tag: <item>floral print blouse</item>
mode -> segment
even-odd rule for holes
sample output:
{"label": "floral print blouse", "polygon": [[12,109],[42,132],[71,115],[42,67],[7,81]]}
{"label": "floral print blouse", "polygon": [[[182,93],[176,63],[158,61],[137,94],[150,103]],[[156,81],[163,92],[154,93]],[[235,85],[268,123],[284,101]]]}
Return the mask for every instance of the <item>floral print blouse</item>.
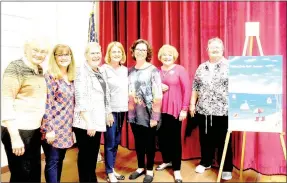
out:
{"label": "floral print blouse", "polygon": [[228,63],[225,58],[214,64],[214,69],[211,73],[211,62],[207,61],[203,63],[197,68],[194,79],[193,84],[193,91],[198,91],[198,100],[196,106],[196,111],[200,114],[205,115],[224,116],[228,116]]}

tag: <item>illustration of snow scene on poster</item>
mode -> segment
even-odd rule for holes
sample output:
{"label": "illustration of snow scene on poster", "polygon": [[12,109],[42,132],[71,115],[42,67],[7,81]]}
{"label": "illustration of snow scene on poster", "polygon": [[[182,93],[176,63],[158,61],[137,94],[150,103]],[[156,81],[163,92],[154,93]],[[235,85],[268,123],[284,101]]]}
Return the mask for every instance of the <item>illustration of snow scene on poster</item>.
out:
{"label": "illustration of snow scene on poster", "polygon": [[283,128],[282,119],[282,65],[282,56],[233,56],[229,58],[229,131],[239,131],[262,132],[282,132]]}

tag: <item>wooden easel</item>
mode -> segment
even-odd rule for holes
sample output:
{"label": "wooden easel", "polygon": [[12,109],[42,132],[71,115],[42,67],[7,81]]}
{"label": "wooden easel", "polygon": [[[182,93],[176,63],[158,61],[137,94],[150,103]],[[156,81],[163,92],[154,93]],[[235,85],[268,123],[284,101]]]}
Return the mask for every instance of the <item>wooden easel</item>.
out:
{"label": "wooden easel", "polygon": [[[260,54],[260,56],[263,56],[263,52],[261,43],[259,37],[259,22],[246,22],[245,25],[245,35],[246,33],[242,56],[245,56],[247,51],[248,41],[249,39],[249,56],[253,55],[252,54],[253,42],[253,37],[255,36],[257,41]],[[218,172],[217,182],[220,182],[224,164],[225,159],[228,145],[230,137],[231,132],[233,131],[228,131],[226,135],[225,143],[221,161],[220,165],[219,174]],[[242,146],[241,156],[240,171],[240,182],[243,182],[243,173],[244,157],[245,153],[246,137],[246,131],[243,131]],[[284,155],[285,161],[286,159],[286,147],[284,139],[285,132],[281,132],[280,135],[280,140]]]}

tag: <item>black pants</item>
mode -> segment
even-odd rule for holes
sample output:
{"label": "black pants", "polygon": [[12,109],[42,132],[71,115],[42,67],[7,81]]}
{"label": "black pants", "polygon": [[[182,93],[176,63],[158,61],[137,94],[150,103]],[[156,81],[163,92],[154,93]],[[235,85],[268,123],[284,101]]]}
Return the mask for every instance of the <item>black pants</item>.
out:
{"label": "black pants", "polygon": [[134,135],[136,152],[137,156],[138,164],[138,168],[145,168],[145,154],[147,158],[147,162],[146,169],[149,170],[153,170],[154,161],[155,155],[155,145],[156,127],[152,128],[148,127],[144,127],[144,126],[131,123],[132,130]]}
{"label": "black pants", "polygon": [[[201,160],[200,164],[206,167],[212,165],[213,159],[215,152],[215,148],[218,148],[217,159],[219,165],[220,165],[223,151],[225,142],[225,140],[228,128],[228,116],[213,116],[197,114],[197,118],[199,122],[199,133],[200,137],[201,153]],[[231,172],[233,168],[233,159],[232,146],[231,142],[232,136],[230,136],[224,164],[223,171],[226,171]],[[207,122],[207,127],[206,125]]]}
{"label": "black pants", "polygon": [[40,129],[30,130],[19,130],[20,137],[21,137],[25,147],[25,153],[21,156],[17,156],[13,154],[11,140],[10,135],[6,127],[1,126],[1,137],[6,153],[8,161],[8,165],[11,173],[10,182],[41,182],[41,136]]}
{"label": "black pants", "polygon": [[172,166],[174,171],[180,170],[181,164],[182,147],[181,140],[181,130],[182,122],[177,119],[173,116],[168,114],[163,113],[162,116],[162,124],[160,128],[158,134],[159,146],[162,156],[164,164],[165,163],[167,163],[172,162]]}
{"label": "black pants", "polygon": [[102,132],[96,132],[95,136],[91,137],[87,135],[87,130],[82,129],[78,128],[73,128],[76,138],[78,149],[78,159],[77,161],[79,178],[79,182],[97,182],[97,179],[95,171],[96,171],[97,159],[100,146],[100,140]]}

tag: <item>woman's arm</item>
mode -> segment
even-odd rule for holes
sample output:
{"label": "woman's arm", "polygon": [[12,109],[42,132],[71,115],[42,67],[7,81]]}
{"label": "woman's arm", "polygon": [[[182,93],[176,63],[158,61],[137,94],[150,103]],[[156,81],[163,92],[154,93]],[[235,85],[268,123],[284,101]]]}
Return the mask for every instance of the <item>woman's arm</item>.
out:
{"label": "woman's arm", "polygon": [[195,112],[195,108],[197,101],[198,97],[198,93],[200,86],[200,80],[199,75],[200,65],[199,68],[197,68],[193,81],[192,89],[192,93],[190,103],[190,113],[192,117],[193,117],[196,111]]}
{"label": "woman's arm", "polygon": [[43,132],[48,133],[52,131],[54,131],[55,117],[57,110],[55,104],[55,99],[56,95],[55,94],[57,89],[57,85],[55,81],[51,75],[47,74],[45,74],[45,78],[47,87],[47,92],[46,107],[42,122],[41,129]]}
{"label": "woman's arm", "polygon": [[181,87],[183,92],[183,101],[182,110],[187,111],[189,107],[191,95],[190,84],[191,86],[190,81],[190,80],[187,72],[184,67],[181,67],[179,71],[179,75]]}
{"label": "woman's arm", "polygon": [[162,104],[163,92],[162,94],[161,79],[160,74],[158,70],[154,70],[153,72],[152,70],[152,90],[153,100],[152,109],[151,120],[159,121],[160,119],[161,110]]}
{"label": "woman's arm", "polygon": [[91,80],[87,77],[89,77],[87,73],[83,67],[79,67],[76,71],[76,76],[74,81],[75,93],[75,112],[79,112],[84,121],[87,123],[87,128],[90,129],[95,129],[95,125],[92,120],[89,114],[89,111],[93,110],[90,102],[91,100],[91,94],[89,88],[88,82]]}
{"label": "woman's arm", "polygon": [[10,135],[13,152],[16,156],[20,156],[24,154],[25,151],[23,142],[20,136],[16,121],[16,112],[14,106],[15,100],[21,88],[23,77],[17,67],[16,63],[13,62],[8,65],[3,74],[2,89],[1,96],[2,94],[2,106],[6,106],[1,108],[2,112],[2,119],[3,124],[5,124]]}

